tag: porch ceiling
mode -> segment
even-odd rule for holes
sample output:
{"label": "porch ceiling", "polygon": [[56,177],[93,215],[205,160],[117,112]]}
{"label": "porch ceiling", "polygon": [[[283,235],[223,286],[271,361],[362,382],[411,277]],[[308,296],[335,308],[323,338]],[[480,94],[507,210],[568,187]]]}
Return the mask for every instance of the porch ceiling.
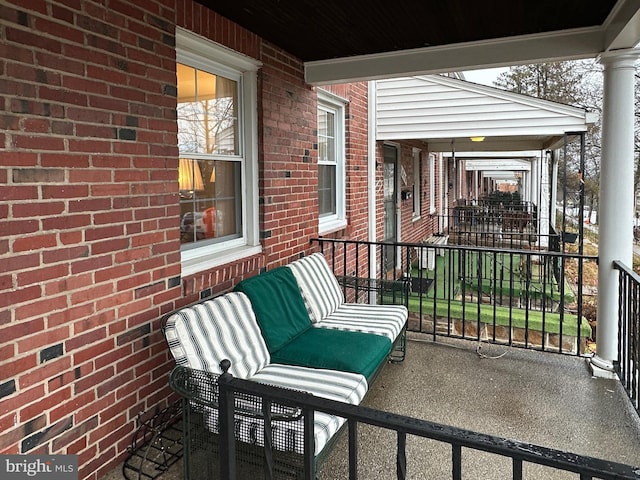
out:
{"label": "porch ceiling", "polygon": [[389,2],[385,0],[327,0],[320,3],[310,0],[237,0],[226,2],[199,0],[203,4],[298,57],[305,62],[307,82],[317,84],[400,76],[537,62],[558,59],[593,57],[606,50],[634,47],[640,39],[640,0],[540,0],[536,2],[521,0],[496,0],[474,3],[472,8],[465,0],[425,0],[421,2]]}

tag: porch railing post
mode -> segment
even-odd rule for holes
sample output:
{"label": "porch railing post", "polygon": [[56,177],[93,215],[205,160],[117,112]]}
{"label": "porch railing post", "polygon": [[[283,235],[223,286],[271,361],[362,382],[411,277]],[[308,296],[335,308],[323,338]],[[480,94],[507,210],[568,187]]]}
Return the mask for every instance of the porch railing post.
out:
{"label": "porch railing post", "polygon": [[224,360],[219,364],[223,371],[218,379],[219,393],[219,414],[220,456],[220,478],[231,480],[236,480],[236,460],[235,447],[234,424],[234,414],[235,400],[234,391],[229,384],[233,377],[228,371],[231,365],[230,360]]}

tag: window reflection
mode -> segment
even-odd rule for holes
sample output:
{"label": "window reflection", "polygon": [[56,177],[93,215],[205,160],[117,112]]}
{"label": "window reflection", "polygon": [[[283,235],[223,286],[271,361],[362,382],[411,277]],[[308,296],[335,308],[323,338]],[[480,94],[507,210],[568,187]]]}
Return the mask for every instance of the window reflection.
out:
{"label": "window reflection", "polygon": [[218,157],[239,157],[242,153],[239,148],[238,109],[238,81],[181,64],[177,64],[178,93],[177,111],[178,121],[178,145],[180,154],[179,169],[180,201],[181,213],[180,236],[182,244],[216,242],[242,237],[241,159],[223,160]]}

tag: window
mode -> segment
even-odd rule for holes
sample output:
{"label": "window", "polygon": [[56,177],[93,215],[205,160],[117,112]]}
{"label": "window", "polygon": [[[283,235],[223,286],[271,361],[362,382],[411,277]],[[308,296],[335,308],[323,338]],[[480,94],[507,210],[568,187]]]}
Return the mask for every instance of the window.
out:
{"label": "window", "polygon": [[318,90],[318,188],[319,210],[319,233],[332,231],[346,226],[345,160],[344,133],[345,101],[327,92]]}
{"label": "window", "polygon": [[183,275],[215,266],[259,251],[258,233],[257,170],[256,72],[259,63],[178,28],[176,37],[177,47],[177,112],[179,163],[180,234]]}
{"label": "window", "polygon": [[413,151],[413,219],[416,220],[420,218],[421,214],[422,175],[421,164],[421,151],[415,148]]}

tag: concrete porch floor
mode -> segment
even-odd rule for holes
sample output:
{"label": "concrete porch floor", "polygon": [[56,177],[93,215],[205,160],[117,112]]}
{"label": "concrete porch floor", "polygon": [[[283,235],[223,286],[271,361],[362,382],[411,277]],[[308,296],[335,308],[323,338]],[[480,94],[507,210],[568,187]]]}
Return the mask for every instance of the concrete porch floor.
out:
{"label": "concrete porch floor", "polygon": [[[406,362],[386,366],[369,392],[364,404],[370,407],[489,434],[622,463],[640,466],[640,423],[618,381],[592,377],[585,359],[574,357],[498,346],[482,343],[481,352],[489,358],[482,358],[476,351],[477,343],[440,338],[434,344],[427,335],[409,334]],[[359,479],[395,479],[396,434],[361,424],[359,428]],[[407,477],[413,479],[451,479],[451,451],[448,445],[409,436],[407,443]],[[510,459],[463,449],[462,478],[475,480],[512,478]],[[347,446],[346,435],[344,431],[335,449],[319,470],[319,479],[348,479]],[[547,468],[524,464],[524,479],[570,479],[578,476]],[[182,478],[181,461],[158,479],[172,480]],[[112,480],[123,478],[119,469],[105,478]]]}

